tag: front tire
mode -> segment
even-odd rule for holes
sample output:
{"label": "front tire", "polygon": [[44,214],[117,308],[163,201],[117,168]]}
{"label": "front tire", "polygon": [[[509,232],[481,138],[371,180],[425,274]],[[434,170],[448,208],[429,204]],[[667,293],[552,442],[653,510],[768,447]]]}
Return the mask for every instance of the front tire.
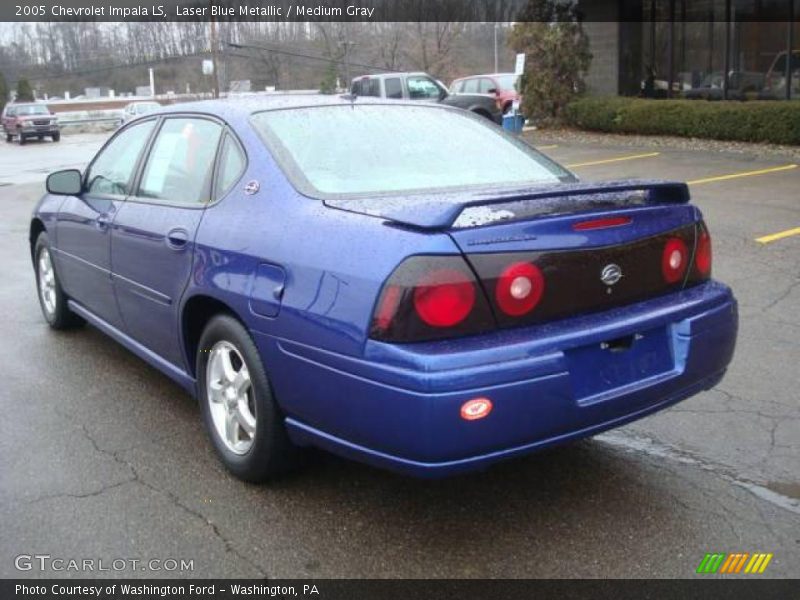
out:
{"label": "front tire", "polygon": [[52,141],[55,142],[59,142],[60,140],[60,132],[56,132],[52,134]]}
{"label": "front tire", "polygon": [[202,334],[196,359],[198,390],[198,396],[207,432],[218,455],[228,470],[240,479],[256,483],[265,481],[291,470],[298,462],[300,451],[290,441],[284,425],[284,417],[275,400],[261,357],[247,330],[234,317],[222,314],[211,319]]}
{"label": "front tire", "polygon": [[47,233],[43,232],[38,236],[34,249],[34,266],[36,275],[37,289],[40,306],[44,317],[51,328],[58,330],[66,329],[81,325],[85,321],[70,310],[67,303],[68,299],[62,288],[53,262]]}
{"label": "front tire", "polygon": [[6,141],[7,143],[11,143],[13,139],[13,135],[9,133],[6,133]]}
{"label": "front tire", "polygon": [[19,145],[24,145],[28,142],[27,141],[26,137],[22,134],[20,132],[19,137]]}

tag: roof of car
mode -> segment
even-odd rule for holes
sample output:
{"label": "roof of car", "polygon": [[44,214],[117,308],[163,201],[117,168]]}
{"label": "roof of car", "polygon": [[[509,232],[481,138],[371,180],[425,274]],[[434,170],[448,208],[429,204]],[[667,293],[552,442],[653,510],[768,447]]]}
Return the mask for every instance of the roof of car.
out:
{"label": "roof of car", "polygon": [[353,82],[363,79],[368,78],[403,77],[421,75],[433,77],[427,73],[423,71],[409,71],[407,72],[390,72],[367,74],[357,76],[352,79]]}
{"label": "roof of car", "polygon": [[490,73],[474,75],[465,76],[455,79],[454,81],[484,77],[496,77],[511,76],[515,76],[515,73],[511,72],[506,73]]}
{"label": "roof of car", "polygon": [[240,96],[216,100],[208,100],[182,103],[164,106],[153,114],[181,112],[204,113],[226,118],[246,117],[256,112],[294,108],[321,106],[380,104],[404,104],[418,107],[421,103],[415,102],[407,102],[359,96],[354,98],[348,95],[330,95],[318,94],[279,94]]}

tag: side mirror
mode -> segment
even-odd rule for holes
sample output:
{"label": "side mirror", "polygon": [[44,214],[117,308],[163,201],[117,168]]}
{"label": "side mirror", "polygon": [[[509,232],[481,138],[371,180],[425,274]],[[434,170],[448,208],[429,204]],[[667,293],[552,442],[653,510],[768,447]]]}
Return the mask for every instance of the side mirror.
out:
{"label": "side mirror", "polygon": [[82,191],[82,176],[80,171],[76,169],[68,169],[55,172],[49,175],[46,180],[46,188],[48,193],[59,195],[79,195]]}
{"label": "side mirror", "polygon": [[499,94],[499,90],[496,88],[491,88],[488,90],[488,94],[498,95]]}

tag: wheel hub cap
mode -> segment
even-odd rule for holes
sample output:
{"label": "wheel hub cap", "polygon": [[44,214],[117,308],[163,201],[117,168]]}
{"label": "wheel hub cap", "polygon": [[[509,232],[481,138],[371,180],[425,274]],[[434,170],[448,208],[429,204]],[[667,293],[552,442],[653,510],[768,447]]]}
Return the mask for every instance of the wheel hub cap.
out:
{"label": "wheel hub cap", "polygon": [[256,422],[254,394],[248,369],[241,355],[234,345],[226,341],[220,341],[211,348],[206,374],[207,400],[216,433],[228,449],[236,454],[242,455],[249,451],[252,446],[256,430]]}
{"label": "wheel hub cap", "polygon": [[54,314],[56,307],[56,299],[55,276],[49,252],[47,248],[42,248],[39,257],[38,265],[39,287],[39,292],[45,312],[49,315]]}

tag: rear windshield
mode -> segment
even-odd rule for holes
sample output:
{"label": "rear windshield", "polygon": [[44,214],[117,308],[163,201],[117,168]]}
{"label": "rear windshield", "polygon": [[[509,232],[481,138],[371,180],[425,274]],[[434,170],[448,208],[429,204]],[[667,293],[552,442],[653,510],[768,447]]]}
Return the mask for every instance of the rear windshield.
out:
{"label": "rear windshield", "polygon": [[501,129],[484,118],[472,116],[469,112],[432,107],[356,105],[311,107],[263,112],[252,115],[252,123],[265,139],[293,183],[300,191],[313,196],[331,196],[375,194],[472,187],[504,187],[509,185],[557,182],[571,175],[526,144],[502,133]]}

